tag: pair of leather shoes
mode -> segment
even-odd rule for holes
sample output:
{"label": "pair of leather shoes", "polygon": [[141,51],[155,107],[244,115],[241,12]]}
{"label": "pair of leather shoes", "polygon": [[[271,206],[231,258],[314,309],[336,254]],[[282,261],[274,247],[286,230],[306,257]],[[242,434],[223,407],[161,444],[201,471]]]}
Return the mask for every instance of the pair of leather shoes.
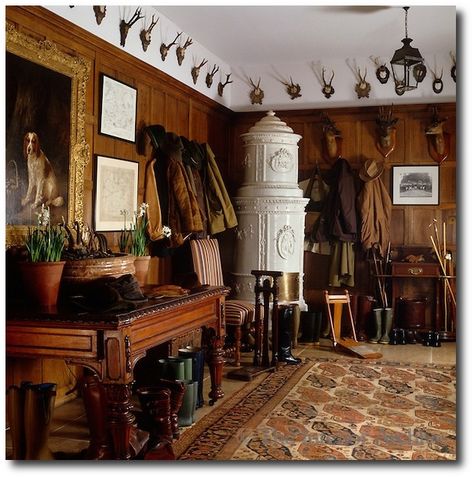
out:
{"label": "pair of leather shoes", "polygon": [[436,347],[440,347],[441,345],[439,332],[433,331],[428,331],[424,336],[423,341],[423,345],[427,346]]}

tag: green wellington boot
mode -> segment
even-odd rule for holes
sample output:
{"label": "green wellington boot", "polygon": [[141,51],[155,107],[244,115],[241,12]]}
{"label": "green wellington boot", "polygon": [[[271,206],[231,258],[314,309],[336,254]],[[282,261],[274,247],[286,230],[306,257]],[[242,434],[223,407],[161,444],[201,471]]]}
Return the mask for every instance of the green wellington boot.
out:
{"label": "green wellington boot", "polygon": [[378,343],[382,335],[382,313],[383,309],[381,308],[374,308],[373,311],[374,327],[375,334],[373,337],[369,338],[369,343]]}
{"label": "green wellington boot", "polygon": [[390,333],[392,329],[393,315],[393,308],[384,308],[382,314],[382,335],[378,343],[385,344],[390,344]]}

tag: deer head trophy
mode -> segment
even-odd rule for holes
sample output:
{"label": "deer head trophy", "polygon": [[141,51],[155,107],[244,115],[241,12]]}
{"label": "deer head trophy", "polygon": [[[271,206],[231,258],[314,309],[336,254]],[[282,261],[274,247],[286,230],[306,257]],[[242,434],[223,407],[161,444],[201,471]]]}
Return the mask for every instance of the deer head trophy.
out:
{"label": "deer head trophy", "polygon": [[126,39],[130,28],[140,19],[145,17],[141,15],[141,9],[142,8],[138,7],[135,12],[130,19],[131,20],[125,21],[123,18],[120,23],[120,38],[121,36],[120,44],[121,46],[125,46]]}
{"label": "deer head trophy", "polygon": [[219,68],[214,63],[214,65],[211,72],[208,72],[206,76],[206,84],[208,88],[211,88],[213,82],[213,78],[216,73],[218,72]]}
{"label": "deer head trophy", "polygon": [[179,45],[176,50],[176,54],[178,63],[181,66],[185,56],[185,52],[187,48],[188,47],[193,43],[192,38],[188,37],[183,46]]}
{"label": "deer head trophy", "polygon": [[103,19],[105,18],[106,14],[106,6],[93,6],[93,11],[94,11],[97,24],[100,25]]}
{"label": "deer head trophy", "polygon": [[299,84],[292,83],[294,82],[290,76],[290,83],[289,83],[285,81],[281,81],[282,84],[286,86],[286,90],[291,99],[293,100],[297,98],[302,96],[300,92],[301,92],[301,88]]}
{"label": "deer head trophy", "polygon": [[340,130],[337,129],[334,122],[330,119],[326,113],[321,113],[321,119],[323,127],[323,151],[328,160],[330,161],[337,158],[341,155],[342,141],[342,136]]}
{"label": "deer head trophy", "polygon": [[385,63],[382,64],[379,59],[379,57],[374,58],[373,56],[370,56],[370,58],[374,63],[376,67],[376,76],[380,83],[384,85],[388,81],[390,76],[390,72]]}
{"label": "deer head trophy", "polygon": [[154,15],[152,15],[152,18],[150,26],[141,30],[140,35],[143,51],[145,51],[146,52],[148,47],[151,43],[151,33],[153,29],[158,22],[159,18],[155,21],[154,19]]}
{"label": "deer head trophy", "polygon": [[218,88],[218,92],[219,96],[223,97],[223,93],[224,87],[228,84],[234,82],[230,80],[231,72],[230,74],[226,74],[226,80],[224,83],[220,82],[219,81]]}
{"label": "deer head trophy", "polygon": [[432,118],[431,122],[425,130],[425,134],[428,136],[429,142],[429,151],[430,155],[436,162],[441,163],[448,157],[450,149],[450,133],[444,132],[443,127],[448,118],[441,119],[438,114],[437,107],[433,105],[432,110]]}
{"label": "deer head trophy", "polygon": [[453,67],[452,65],[450,73],[452,78],[455,83],[456,81],[456,56],[451,52],[450,51],[450,55],[453,62]]}
{"label": "deer head trophy", "polygon": [[392,153],[395,147],[396,139],[396,130],[395,126],[399,118],[393,118],[392,113],[393,105],[389,107],[379,106],[379,113],[376,122],[378,129],[377,141],[376,146],[379,152],[386,158]]}
{"label": "deer head trophy", "polygon": [[260,77],[256,86],[254,82],[253,82],[251,78],[249,78],[249,80],[253,88],[253,89],[250,93],[251,104],[262,104],[262,101],[264,97],[264,91],[260,87],[261,78]]}
{"label": "deer head trophy", "polygon": [[360,99],[364,97],[368,98],[371,87],[370,83],[366,81],[367,72],[367,68],[365,69],[365,73],[363,77],[362,78],[361,72],[359,67],[357,70],[357,72],[359,80],[355,87],[355,90],[357,94],[359,99]]}
{"label": "deer head trophy", "polygon": [[196,84],[200,73],[200,69],[209,61],[205,59],[204,58],[198,66],[193,66],[191,70],[191,74],[193,79],[193,83]]}
{"label": "deer head trophy", "polygon": [[325,76],[325,70],[323,67],[322,72],[323,87],[321,91],[328,100],[335,92],[335,90],[333,86],[332,87],[332,83],[334,76],[334,70],[332,71],[332,75],[330,80],[328,84],[326,81]]}
{"label": "deer head trophy", "polygon": [[160,52],[162,61],[166,61],[165,60],[170,49],[173,45],[177,44],[178,37],[179,38],[182,34],[182,32],[177,34],[175,38],[172,42],[167,45],[164,43],[161,44],[160,48]]}

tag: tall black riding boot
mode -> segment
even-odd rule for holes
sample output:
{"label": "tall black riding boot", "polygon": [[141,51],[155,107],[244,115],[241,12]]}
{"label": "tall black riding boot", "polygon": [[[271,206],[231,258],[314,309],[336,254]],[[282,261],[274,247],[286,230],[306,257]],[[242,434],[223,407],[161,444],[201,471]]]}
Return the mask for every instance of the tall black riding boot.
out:
{"label": "tall black riding boot", "polygon": [[295,358],[291,352],[291,339],[292,323],[293,307],[289,306],[279,306],[278,325],[278,360],[281,362],[285,362],[288,364],[297,364],[301,362],[301,358]]}

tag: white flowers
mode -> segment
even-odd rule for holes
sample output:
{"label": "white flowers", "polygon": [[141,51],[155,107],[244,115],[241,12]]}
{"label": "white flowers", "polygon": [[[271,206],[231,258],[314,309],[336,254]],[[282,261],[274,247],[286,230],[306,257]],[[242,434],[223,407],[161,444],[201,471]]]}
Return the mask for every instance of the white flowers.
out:
{"label": "white flowers", "polygon": [[149,206],[147,203],[142,203],[137,213],[137,217],[139,218],[145,216],[147,210]]}
{"label": "white flowers", "polygon": [[170,227],[165,225],[164,227],[163,225],[162,231],[163,235],[168,238],[171,236],[172,232]]}
{"label": "white flowers", "polygon": [[41,226],[48,226],[50,222],[50,212],[49,207],[45,207],[43,203],[41,206],[41,212],[35,214],[38,216],[38,225]]}

